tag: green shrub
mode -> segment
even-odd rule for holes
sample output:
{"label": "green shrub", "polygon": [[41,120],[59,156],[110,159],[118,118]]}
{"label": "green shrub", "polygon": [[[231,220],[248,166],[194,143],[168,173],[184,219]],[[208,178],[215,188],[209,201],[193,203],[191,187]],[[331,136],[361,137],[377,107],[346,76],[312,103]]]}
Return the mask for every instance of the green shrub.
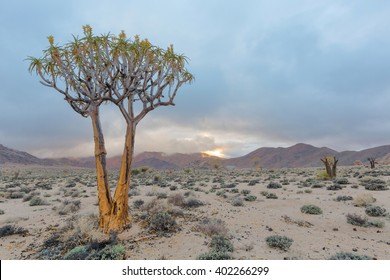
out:
{"label": "green shrub", "polygon": [[217,234],[219,235],[213,235],[210,245],[210,247],[214,250],[218,251],[233,252],[233,245],[229,239],[224,235]]}
{"label": "green shrub", "polygon": [[335,181],[334,182],[338,184],[349,184],[349,182],[347,178],[337,178],[333,180]]}
{"label": "green shrub", "polygon": [[155,231],[160,232],[167,232],[171,231],[175,228],[176,224],[176,222],[174,218],[167,212],[166,211],[162,211],[155,214],[151,217],[150,222],[150,228]]}
{"label": "green shrub", "polygon": [[368,256],[364,255],[358,255],[348,252],[339,252],[341,253],[337,253],[337,254],[330,257],[329,260],[372,260],[372,258]]}
{"label": "green shrub", "polygon": [[89,254],[87,246],[77,246],[67,253],[63,258],[65,260],[85,260],[88,256]]}
{"label": "green shrub", "polygon": [[368,177],[369,178],[364,178],[361,180],[361,184],[366,188],[364,189],[378,191],[388,190],[388,188],[385,181],[381,179]]}
{"label": "green shrub", "polygon": [[294,240],[285,236],[274,235],[266,238],[266,241],[267,245],[273,248],[279,248],[283,250],[288,250],[291,245],[292,245],[293,241]]}
{"label": "green shrub", "polygon": [[258,198],[254,195],[249,195],[245,197],[244,200],[247,201],[254,201]]}
{"label": "green shrub", "polygon": [[367,215],[375,217],[381,216],[385,216],[386,214],[386,209],[379,206],[368,206],[367,208],[366,206],[365,212]]}
{"label": "green shrub", "polygon": [[275,189],[282,188],[282,185],[280,183],[276,182],[270,182],[267,186],[267,188],[271,189]]}
{"label": "green shrub", "polygon": [[25,228],[18,227],[14,225],[6,225],[0,228],[0,237],[1,237],[18,234],[24,234],[28,233],[28,230],[24,229]]}
{"label": "green shrub", "polygon": [[243,194],[245,196],[249,194],[250,194],[251,190],[243,189],[242,191],[241,189],[241,194]]}
{"label": "green shrub", "polygon": [[278,199],[278,196],[276,194],[272,193],[267,193],[266,198],[269,199]]}
{"label": "green shrub", "polygon": [[351,196],[338,196],[336,199],[336,201],[344,201],[353,200],[353,197]]}
{"label": "green shrub", "polygon": [[20,192],[12,192],[10,195],[10,199],[19,199],[24,197],[24,193]]}
{"label": "green shrub", "polygon": [[187,198],[189,199],[185,200],[184,206],[187,208],[194,208],[199,207],[204,205],[205,204],[201,201],[195,198]]}
{"label": "green shrub", "polygon": [[317,215],[322,214],[322,209],[319,207],[315,205],[305,205],[303,206],[302,206],[300,210],[301,210],[301,212],[306,214]]}
{"label": "green shrub", "polygon": [[46,204],[46,203],[41,197],[37,196],[33,196],[30,201],[29,204],[31,206],[47,205]]}
{"label": "green shrub", "polygon": [[206,253],[201,254],[198,258],[200,260],[231,260],[232,258],[232,257],[228,252],[224,251],[221,252],[219,251],[212,250]]}
{"label": "green shrub", "polygon": [[138,209],[142,206],[144,205],[144,200],[140,199],[136,200],[133,202],[134,207]]}
{"label": "green shrub", "polygon": [[89,258],[95,260],[122,260],[124,257],[125,253],[125,249],[122,244],[119,244],[115,245],[108,245],[101,250],[98,251],[90,256]]}
{"label": "green shrub", "polygon": [[347,214],[346,217],[347,217],[347,221],[348,223],[353,225],[360,226],[364,227],[368,225],[368,221],[367,218],[361,216],[357,214]]}
{"label": "green shrub", "polygon": [[4,210],[0,209],[0,215],[1,215],[5,214]]}

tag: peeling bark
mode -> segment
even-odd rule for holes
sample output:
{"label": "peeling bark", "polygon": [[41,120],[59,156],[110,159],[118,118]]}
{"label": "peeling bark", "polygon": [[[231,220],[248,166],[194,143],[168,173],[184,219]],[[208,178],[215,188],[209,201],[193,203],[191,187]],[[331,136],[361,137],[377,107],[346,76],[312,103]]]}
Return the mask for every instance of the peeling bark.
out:
{"label": "peeling bark", "polygon": [[106,228],[109,223],[111,212],[112,201],[108,181],[108,175],[106,167],[106,152],[103,134],[99,117],[99,112],[97,108],[96,108],[90,112],[90,116],[92,121],[95,150],[96,174],[97,178],[98,198],[99,212],[100,220],[99,224],[101,228]]}
{"label": "peeling bark", "polygon": [[120,172],[118,181],[114,195],[112,205],[110,218],[109,225],[104,228],[105,232],[108,232],[114,230],[121,230],[125,228],[131,221],[131,217],[128,212],[128,194],[130,186],[131,176],[131,165],[134,151],[134,147],[135,125],[132,124],[127,126],[124,149],[122,159]]}

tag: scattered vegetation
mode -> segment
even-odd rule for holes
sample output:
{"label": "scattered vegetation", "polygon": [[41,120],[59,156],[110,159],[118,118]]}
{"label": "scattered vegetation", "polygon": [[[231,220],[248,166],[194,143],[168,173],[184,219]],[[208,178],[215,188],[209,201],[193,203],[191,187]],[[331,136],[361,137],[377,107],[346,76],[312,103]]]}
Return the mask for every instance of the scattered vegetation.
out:
{"label": "scattered vegetation", "polygon": [[329,260],[372,260],[372,258],[368,256],[364,255],[357,255],[353,253],[347,252],[340,252],[330,257]]}
{"label": "scattered vegetation", "polygon": [[302,206],[300,210],[301,210],[302,213],[314,215],[318,215],[323,213],[321,208],[315,205],[313,205],[309,204],[311,205],[306,205]]}
{"label": "scattered vegetation", "polygon": [[267,245],[273,248],[278,248],[286,251],[287,250],[289,249],[293,242],[293,239],[287,237],[285,236],[273,235],[268,237],[267,236],[266,241]]}
{"label": "scattered vegetation", "polygon": [[18,227],[14,225],[6,225],[0,228],[0,238],[5,236],[16,235],[16,234],[23,235],[28,233],[28,230],[25,229],[21,227]]}
{"label": "scattered vegetation", "polygon": [[370,216],[374,217],[385,216],[386,214],[386,209],[379,206],[367,206],[365,210],[365,213]]}
{"label": "scattered vegetation", "polygon": [[275,189],[282,188],[282,185],[280,183],[276,182],[272,182],[274,181],[270,182],[267,186],[268,189]]}

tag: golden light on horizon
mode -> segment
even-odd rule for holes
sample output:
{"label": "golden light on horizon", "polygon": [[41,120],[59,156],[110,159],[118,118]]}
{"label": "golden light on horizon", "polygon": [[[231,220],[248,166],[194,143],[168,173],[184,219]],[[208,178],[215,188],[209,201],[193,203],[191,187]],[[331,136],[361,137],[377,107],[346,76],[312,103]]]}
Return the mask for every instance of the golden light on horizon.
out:
{"label": "golden light on horizon", "polygon": [[210,156],[220,157],[221,158],[225,158],[226,156],[227,155],[223,154],[223,149],[219,148],[218,148],[214,150],[205,151],[201,152]]}

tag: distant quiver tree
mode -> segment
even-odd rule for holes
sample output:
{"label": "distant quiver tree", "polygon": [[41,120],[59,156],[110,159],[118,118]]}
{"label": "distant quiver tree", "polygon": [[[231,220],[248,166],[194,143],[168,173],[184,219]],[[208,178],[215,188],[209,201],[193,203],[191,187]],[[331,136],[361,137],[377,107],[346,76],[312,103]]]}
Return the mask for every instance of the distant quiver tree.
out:
{"label": "distant quiver tree", "polygon": [[[90,117],[92,122],[95,151],[100,227],[107,233],[113,230],[122,230],[131,223],[131,216],[128,212],[128,194],[130,186],[131,172],[131,166],[134,150],[136,127],[146,114],[158,107],[163,106],[175,105],[174,100],[179,89],[182,85],[193,81],[193,75],[187,71],[186,66],[188,62],[186,56],[175,53],[171,44],[166,50],[153,45],[146,39],[141,40],[138,35],[131,39],[127,38],[123,30],[118,36],[107,34],[98,36],[94,35],[90,26],[86,24],[83,28],[84,37],[80,38],[73,36],[73,40],[61,46],[54,43],[54,36],[48,36],[49,46],[44,52],[41,58],[29,57],[29,71],[34,72],[39,76],[43,85],[50,87],[61,93],[74,111],[85,117]],[[114,195],[112,197],[108,181],[106,163],[106,152],[103,132],[100,121],[99,108],[102,103],[115,104],[122,114],[126,122],[126,131],[121,166],[118,180]]]}

